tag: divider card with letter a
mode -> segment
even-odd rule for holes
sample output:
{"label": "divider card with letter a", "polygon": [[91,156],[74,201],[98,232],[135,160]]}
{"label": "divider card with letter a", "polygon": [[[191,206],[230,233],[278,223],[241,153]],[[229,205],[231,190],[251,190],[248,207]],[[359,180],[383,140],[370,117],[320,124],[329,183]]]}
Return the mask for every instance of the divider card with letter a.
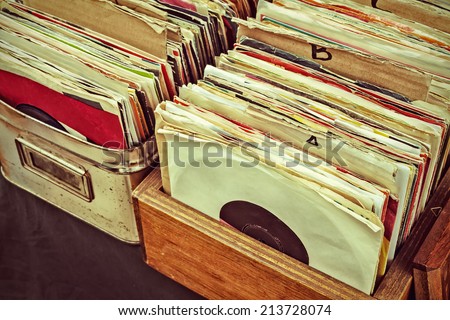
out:
{"label": "divider card with letter a", "polygon": [[[438,182],[447,162],[449,147],[449,34],[392,15],[380,16],[351,8],[336,1],[280,0],[270,3],[260,0],[256,19],[235,20],[239,25],[238,35],[234,49],[216,58],[216,67],[206,66],[202,80],[180,88],[178,97],[160,104],[156,112],[156,131],[161,160],[164,190],[175,198],[289,255],[368,293],[372,291],[377,277],[382,277],[399,248],[407,237]],[[351,259],[367,271],[342,272],[328,268],[333,261],[350,269]],[[348,233],[337,242],[348,245],[338,246],[330,231],[340,227],[342,222],[348,226]],[[340,253],[340,260],[332,252],[333,248]]]}

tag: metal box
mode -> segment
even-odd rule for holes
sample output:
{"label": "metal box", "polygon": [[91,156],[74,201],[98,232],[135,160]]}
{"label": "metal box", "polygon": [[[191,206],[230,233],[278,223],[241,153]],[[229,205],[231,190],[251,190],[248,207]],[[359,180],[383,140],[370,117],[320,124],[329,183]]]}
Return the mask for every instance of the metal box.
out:
{"label": "metal box", "polygon": [[151,166],[157,154],[154,138],[147,141],[139,147],[127,150],[109,149],[87,142],[56,129],[25,114],[0,101],[0,157],[2,173],[7,180],[99,229],[123,241],[130,243],[138,243],[139,239],[134,214],[132,199],[132,192],[151,170]]}

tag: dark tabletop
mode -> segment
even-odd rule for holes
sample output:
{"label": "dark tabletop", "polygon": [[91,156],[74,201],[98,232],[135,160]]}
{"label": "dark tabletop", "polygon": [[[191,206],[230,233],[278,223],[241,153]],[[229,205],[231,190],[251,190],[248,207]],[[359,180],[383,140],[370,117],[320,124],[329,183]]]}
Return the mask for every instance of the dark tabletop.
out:
{"label": "dark tabletop", "polygon": [[109,236],[6,181],[0,174],[0,299],[156,299],[198,299],[199,296],[150,268],[142,260],[141,250],[139,246],[126,244]]}

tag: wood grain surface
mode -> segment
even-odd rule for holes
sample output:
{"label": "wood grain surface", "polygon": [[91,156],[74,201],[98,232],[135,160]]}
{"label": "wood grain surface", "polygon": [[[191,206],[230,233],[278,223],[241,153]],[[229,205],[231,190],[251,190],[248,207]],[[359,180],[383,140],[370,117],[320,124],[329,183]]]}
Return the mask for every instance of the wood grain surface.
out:
{"label": "wood grain surface", "polygon": [[393,262],[380,285],[374,295],[378,299],[408,299],[413,282],[413,260],[437,218],[436,211],[445,206],[448,202],[450,191],[450,170],[448,170],[427,205],[424,211],[416,222],[410,235],[403,245]]}
{"label": "wood grain surface", "polygon": [[450,296],[450,286],[449,282],[450,278],[450,203],[449,203],[440,211],[435,209],[435,213],[440,213],[438,218],[413,261],[415,294],[417,299],[443,299],[448,300]]}

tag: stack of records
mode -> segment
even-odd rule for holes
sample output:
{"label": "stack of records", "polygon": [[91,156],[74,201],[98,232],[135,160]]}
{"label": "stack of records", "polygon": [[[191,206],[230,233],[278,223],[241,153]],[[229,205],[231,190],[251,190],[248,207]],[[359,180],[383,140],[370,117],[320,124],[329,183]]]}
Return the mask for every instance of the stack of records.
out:
{"label": "stack of records", "polygon": [[237,26],[231,19],[238,17],[244,18],[255,13],[256,4],[253,0],[245,1],[138,1],[134,0],[114,1],[90,0],[62,1],[11,1],[2,1],[0,16],[0,55],[0,99],[11,106],[46,123],[88,142],[109,148],[128,149],[138,146],[154,137],[154,108],[163,100],[172,99],[180,85],[196,81],[202,76],[205,65],[214,63],[214,57],[230,48],[236,36]]}
{"label": "stack of records", "polygon": [[161,159],[164,190],[173,197],[277,249],[366,293],[371,293],[411,230],[445,169],[449,151],[450,51],[450,35],[432,28],[372,8],[328,0],[277,0],[272,2],[259,1],[256,19],[236,20],[240,25],[235,49],[218,57],[216,66],[206,66],[203,81],[181,87],[178,96],[159,105],[156,111],[156,136]]}

